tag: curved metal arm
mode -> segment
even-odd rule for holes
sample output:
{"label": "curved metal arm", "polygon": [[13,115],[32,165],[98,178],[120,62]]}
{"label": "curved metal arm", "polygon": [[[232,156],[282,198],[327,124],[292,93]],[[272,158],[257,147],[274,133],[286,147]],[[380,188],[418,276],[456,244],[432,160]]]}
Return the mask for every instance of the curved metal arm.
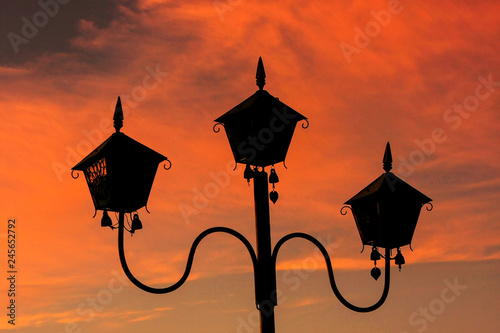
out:
{"label": "curved metal arm", "polygon": [[381,306],[385,301],[388,295],[390,280],[390,249],[386,249],[385,258],[385,276],[384,289],[381,297],[378,302],[371,306],[367,307],[359,307],[351,304],[342,296],[336,285],[330,258],[326,249],[316,238],[304,233],[292,233],[281,238],[276,245],[273,251],[272,258],[275,266],[276,264],[277,254],[281,246],[288,240],[295,238],[302,238],[308,240],[318,247],[324,256],[327,268],[331,287],[335,295],[343,305],[352,310],[358,312],[370,312],[375,310]]}
{"label": "curved metal arm", "polygon": [[131,282],[139,288],[147,292],[155,294],[163,294],[171,292],[179,288],[187,279],[191,269],[196,248],[203,238],[215,232],[224,232],[232,235],[241,240],[248,250],[250,254],[254,268],[254,275],[256,271],[257,259],[254,251],[250,243],[244,236],[232,229],[224,227],[214,227],[206,230],[199,235],[194,241],[190,250],[184,274],[183,275],[178,282],[168,287],[160,288],[156,288],[148,286],[139,281],[131,272],[126,261],[124,251],[124,227],[122,222],[119,228],[119,237],[118,241],[120,262],[125,273]]}

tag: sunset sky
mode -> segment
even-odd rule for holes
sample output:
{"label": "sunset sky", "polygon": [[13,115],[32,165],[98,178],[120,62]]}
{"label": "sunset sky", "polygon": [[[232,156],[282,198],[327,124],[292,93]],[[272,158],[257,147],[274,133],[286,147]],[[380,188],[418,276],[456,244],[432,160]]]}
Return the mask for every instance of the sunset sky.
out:
{"label": "sunset sky", "polygon": [[[149,295],[126,280],[118,258],[117,231],[100,227],[101,212],[96,215],[83,174],[73,180],[70,169],[113,133],[112,118],[117,97],[121,96],[125,117],[122,132],[169,158],[173,167],[167,171],[159,167],[147,207],[139,211],[144,228],[125,238],[126,254],[132,272],[145,284],[160,287],[171,285],[181,277],[192,242],[205,229],[216,226],[233,227],[255,245],[253,190],[243,178],[243,165],[236,166],[225,133],[212,131],[214,120],[256,92],[255,77],[258,58],[262,56],[267,76],[265,90],[308,118],[310,125],[306,130],[297,126],[285,163],[277,165],[279,201],[271,207],[272,243],[291,232],[305,232],[319,239],[329,251],[339,289],[354,304],[365,307],[379,300],[384,278],[374,281],[369,274],[373,264],[363,247],[351,213],[341,216],[342,204],[383,173],[382,160],[386,142],[390,141],[394,160],[393,172],[433,200],[433,211],[422,210],[411,248],[402,248],[406,261],[400,273],[393,265],[388,300],[379,310],[364,315],[347,310],[332,293],[324,263],[312,245],[300,239],[287,242],[279,251],[277,283],[281,296],[276,312],[276,332],[396,332],[495,332],[500,330],[500,190],[500,25],[498,1],[384,1],[115,0],[2,1],[0,16],[0,108],[2,116],[0,135],[0,208],[1,216],[0,329],[27,332],[163,332],[244,333],[259,332],[251,260],[244,246],[232,236],[217,234],[205,238],[198,248],[189,280],[178,290],[168,295]],[[8,324],[7,220],[16,220],[16,326]]]}

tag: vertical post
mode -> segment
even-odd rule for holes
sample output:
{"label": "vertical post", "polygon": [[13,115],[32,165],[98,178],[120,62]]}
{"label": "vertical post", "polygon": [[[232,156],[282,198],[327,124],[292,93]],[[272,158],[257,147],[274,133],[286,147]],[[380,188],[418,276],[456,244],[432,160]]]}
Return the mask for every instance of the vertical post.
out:
{"label": "vertical post", "polygon": [[119,214],[118,227],[118,245],[120,262],[123,270],[129,280],[131,281],[137,286],[143,290],[146,290],[136,283],[133,281],[137,281],[130,271],[126,262],[124,248],[124,237],[125,225],[124,227],[125,221],[125,212],[120,210]]}
{"label": "vertical post", "polygon": [[274,312],[274,308],[277,304],[276,297],[276,274],[272,259],[269,204],[268,179],[267,174],[263,169],[262,173],[258,171],[254,172],[254,193],[256,226],[258,268],[255,280],[255,287],[257,308],[260,312],[261,333],[275,333]]}

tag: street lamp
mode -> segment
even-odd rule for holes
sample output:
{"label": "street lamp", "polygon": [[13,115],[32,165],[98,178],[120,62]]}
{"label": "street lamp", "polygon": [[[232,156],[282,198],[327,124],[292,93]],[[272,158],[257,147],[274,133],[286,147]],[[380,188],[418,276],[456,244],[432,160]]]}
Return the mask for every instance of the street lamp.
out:
{"label": "street lamp", "polygon": [[[399,268],[405,263],[400,247],[410,245],[421,209],[425,204],[429,204],[428,210],[432,209],[431,199],[414,188],[392,173],[392,155],[390,145],[388,141],[383,160],[383,167],[386,172],[379,177],[344,204],[351,206],[344,206],[341,212],[345,216],[345,208],[351,208],[363,245],[372,245],[372,251],[370,257],[375,262],[381,258],[377,247],[389,249],[397,248],[397,254],[394,259]],[[376,280],[380,275],[380,270],[375,266],[371,273]]]}
{"label": "street lamp", "polygon": [[[108,211],[127,213],[132,213],[146,206],[158,165],[165,160],[170,163],[166,157],[145,146],[119,131],[123,124],[123,113],[120,98],[118,98],[113,119],[116,132],[76,165],[72,169],[72,171],[83,171],[89,188],[96,212],[103,209],[103,217],[100,225],[113,227]],[[143,228],[136,213],[132,223],[131,232]]]}
{"label": "street lamp", "polygon": [[[276,263],[278,252],[285,242],[294,238],[302,238],[315,244],[324,256],[332,290],[343,305],[354,311],[361,312],[373,311],[383,304],[388,295],[390,276],[390,260],[394,260],[400,268],[404,261],[400,247],[410,244],[421,207],[431,200],[390,172],[392,160],[389,143],[387,144],[384,160],[385,173],[348,201],[341,211],[342,216],[346,214],[346,207],[351,208],[363,245],[372,245],[371,260],[385,259],[385,281],[381,298],[370,307],[360,307],[353,305],[342,296],[335,283],[331,262],[327,250],[316,238],[304,233],[291,233],[281,238],[273,249],[271,244],[269,200],[276,204],[278,196],[274,185],[280,181],[273,165],[284,162],[297,123],[304,120],[303,129],[309,125],[307,118],[286,105],[263,89],[266,78],[262,59],[259,58],[256,78],[259,91],[215,120],[214,131],[219,132],[220,126],[224,127],[236,163],[246,164],[244,177],[249,183],[253,178],[256,225],[256,252],[245,237],[235,230],[225,227],[213,227],[202,232],[192,244],[184,273],[179,281],[168,287],[156,288],[145,285],[132,274],[126,261],[124,247],[124,229],[133,232],[143,228],[136,211],[146,206],[158,165],[164,161],[171,163],[167,158],[121,133],[123,114],[119,97],[114,116],[115,133],[74,167],[72,171],[83,171],[94,203],[95,210],[104,210],[100,226],[118,228],[118,242],[120,262],[125,273],[132,283],[148,293],[161,294],[172,292],[181,286],[187,279],[191,269],[196,249],[202,239],[212,233],[223,232],[238,238],[246,247],[251,257],[254,273],[256,307],[260,311],[261,333],[275,333],[274,307],[278,305],[276,291]],[[113,225],[107,211],[118,212],[118,226]],[[131,214],[130,230],[125,227],[125,213]],[[382,273],[375,266],[371,273],[376,280]],[[397,248],[397,255],[391,259],[392,248]],[[380,254],[378,248],[385,248],[385,255]],[[266,167],[270,167],[270,175],[265,171]],[[274,188],[269,192],[268,183]]]}

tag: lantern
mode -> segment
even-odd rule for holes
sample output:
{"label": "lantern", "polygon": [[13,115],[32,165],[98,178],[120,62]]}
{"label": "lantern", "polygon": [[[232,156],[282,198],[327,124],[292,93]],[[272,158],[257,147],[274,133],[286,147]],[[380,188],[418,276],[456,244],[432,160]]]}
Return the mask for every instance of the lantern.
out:
{"label": "lantern", "polygon": [[392,167],[392,157],[389,143],[387,143],[386,150],[384,157],[384,170],[387,171],[344,204],[350,205],[353,213],[360,236],[364,245],[368,245],[392,249],[411,244],[412,239],[417,222],[422,206],[432,200],[399,178],[390,171]]}
{"label": "lantern", "polygon": [[131,213],[147,205],[148,199],[159,163],[168,159],[164,156],[136,141],[119,131],[122,126],[123,115],[120,98],[118,97],[114,118],[114,126],[117,131],[75,166],[71,170],[83,171],[91,194],[95,209],[100,210]]}
{"label": "lantern", "polygon": [[284,161],[297,123],[302,120],[308,120],[304,116],[286,105],[263,89],[266,77],[262,60],[260,57],[259,59],[256,77],[259,90],[244,101],[215,120],[219,124],[223,124],[236,162],[250,165],[263,167]]}

